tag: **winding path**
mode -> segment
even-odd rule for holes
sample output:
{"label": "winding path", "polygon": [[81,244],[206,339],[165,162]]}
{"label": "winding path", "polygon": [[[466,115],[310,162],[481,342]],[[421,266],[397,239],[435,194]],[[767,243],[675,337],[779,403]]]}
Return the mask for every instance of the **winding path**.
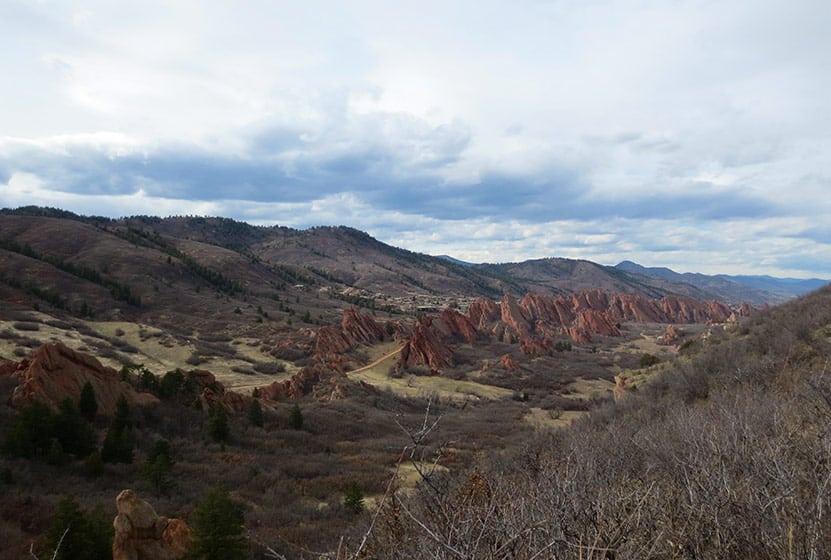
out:
{"label": "winding path", "polygon": [[380,363],[389,358],[396,355],[402,351],[403,345],[395,350],[389,353],[382,356],[369,364],[353,370],[346,372],[346,376],[347,375],[358,373],[367,370],[376,366]]}

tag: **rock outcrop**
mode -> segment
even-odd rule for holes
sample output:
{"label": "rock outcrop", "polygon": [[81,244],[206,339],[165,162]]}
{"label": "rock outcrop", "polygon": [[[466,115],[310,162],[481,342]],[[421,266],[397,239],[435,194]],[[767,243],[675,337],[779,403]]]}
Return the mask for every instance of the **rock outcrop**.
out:
{"label": "rock outcrop", "polygon": [[204,412],[208,412],[216,406],[221,406],[227,412],[231,414],[238,414],[246,411],[251,398],[226,389],[223,384],[217,381],[213,373],[203,370],[192,370],[183,372],[185,379],[195,387],[198,393],[199,405]]}
{"label": "rock outcrop", "polygon": [[511,354],[505,354],[500,357],[499,363],[502,368],[508,371],[516,371],[519,367]]}
{"label": "rock outcrop", "polygon": [[520,348],[524,355],[535,357],[551,355],[553,351],[553,341],[549,338],[527,337],[520,340]]}
{"label": "rock outcrop", "polygon": [[322,363],[304,367],[289,379],[275,382],[263,387],[258,388],[258,396],[263,399],[268,400],[298,399],[311,394],[322,400],[331,400],[339,398],[345,394],[346,376],[341,372]]}
{"label": "rock outcrop", "polygon": [[453,355],[452,351],[442,338],[438,330],[434,327],[432,318],[428,317],[420,318],[411,335],[402,348],[396,368],[403,369],[424,364],[434,370],[440,370],[453,365]]}
{"label": "rock outcrop", "polygon": [[[727,321],[733,311],[728,305],[713,301],[700,301],[689,298],[670,296],[659,299],[652,299],[638,294],[620,293],[611,293],[601,290],[589,290],[566,296],[552,296],[530,293],[517,302],[511,295],[505,295],[499,303],[483,298],[477,299],[468,308],[467,317],[478,332],[506,343],[521,342],[533,356],[546,351],[539,341],[550,341],[559,336],[567,336],[577,343],[591,342],[593,336],[620,336],[620,323],[624,321],[654,323],[721,323]],[[741,306],[736,313],[751,313],[749,306]]]}
{"label": "rock outcrop", "polygon": [[445,308],[433,322],[433,326],[444,336],[451,339],[472,343],[477,339],[478,333],[476,328],[470,319],[466,316],[453,309]]}
{"label": "rock outcrop", "polygon": [[332,326],[324,326],[317,330],[314,345],[314,354],[317,356],[323,356],[346,353],[353,348],[353,344],[339,328]]}
{"label": "rock outcrop", "polygon": [[131,490],[124,490],[116,497],[117,514],[113,522],[114,536],[112,551],[112,560],[179,560],[185,558],[188,553],[192,539],[191,529],[183,519],[170,519],[158,516],[150,504],[140,498]]}
{"label": "rock outcrop", "polygon": [[671,324],[666,327],[664,334],[658,338],[658,344],[669,346],[677,345],[680,341],[682,334],[681,330],[674,325]]}
{"label": "rock outcrop", "polygon": [[34,350],[29,357],[11,365],[3,366],[5,374],[16,378],[18,384],[12,395],[12,403],[16,408],[38,400],[56,410],[64,398],[79,401],[81,390],[88,381],[94,390],[100,415],[112,415],[115,411],[118,400],[123,395],[131,405],[146,406],[158,403],[158,399],[151,394],[138,392],[126,382],[122,381],[118,372],[103,365],[93,356],[73,350],[61,343],[46,343]]}
{"label": "rock outcrop", "polygon": [[353,344],[364,344],[369,345],[384,340],[385,336],[384,329],[378,325],[371,315],[365,314],[361,314],[356,308],[350,308],[343,311],[341,323],[341,330],[345,338]]}
{"label": "rock outcrop", "polygon": [[318,329],[314,336],[314,355],[318,357],[324,357],[341,354],[348,352],[358,345],[363,344],[367,345],[376,343],[385,339],[384,329],[369,315],[361,313],[352,307],[343,311],[340,326],[325,326]]}

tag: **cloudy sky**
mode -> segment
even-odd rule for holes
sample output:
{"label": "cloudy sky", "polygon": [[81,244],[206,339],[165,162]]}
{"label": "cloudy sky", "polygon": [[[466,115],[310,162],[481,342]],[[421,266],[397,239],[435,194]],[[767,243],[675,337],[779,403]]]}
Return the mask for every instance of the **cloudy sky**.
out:
{"label": "cloudy sky", "polygon": [[579,257],[611,264],[623,259],[693,271],[831,277],[831,4],[828,0],[676,1],[575,1],[261,2],[69,2],[0,0],[0,206],[47,205],[98,215],[179,214],[225,215],[255,223],[292,225],[347,224],[367,231],[384,241],[415,250],[481,262],[556,256]]}

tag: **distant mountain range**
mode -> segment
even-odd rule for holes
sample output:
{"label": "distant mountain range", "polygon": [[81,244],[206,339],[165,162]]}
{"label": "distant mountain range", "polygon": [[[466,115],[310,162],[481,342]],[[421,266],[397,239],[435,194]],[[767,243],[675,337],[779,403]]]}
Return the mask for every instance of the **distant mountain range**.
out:
{"label": "distant mountain range", "polygon": [[225,218],[136,216],[117,219],[83,216],[53,208],[27,207],[0,210],[0,300],[57,305],[85,311],[89,305],[95,313],[173,320],[183,311],[202,320],[228,317],[224,311],[279,302],[277,313],[287,314],[288,301],[317,317],[345,304],[341,295],[371,299],[380,294],[404,299],[416,295],[456,298],[482,296],[498,298],[505,292],[521,295],[527,292],[562,294],[597,288],[613,292],[637,293],[656,298],[671,295],[757,304],[776,303],[819,287],[825,281],[782,279],[768,277],[680,274],[668,269],[649,268],[628,262],[607,266],[584,260],[549,258],[497,264],[473,264],[446,256],[436,257],[390,246],[357,229],[345,227],[318,227],[302,230],[278,226],[261,227]]}
{"label": "distant mountain range", "polygon": [[816,278],[810,279],[778,278],[766,275],[707,275],[699,273],[680,273],[664,267],[646,267],[631,261],[623,261],[614,267],[629,273],[657,278],[676,283],[686,283],[713,294],[720,299],[733,302],[744,301],[755,304],[778,303],[815,290],[829,283],[830,281]]}

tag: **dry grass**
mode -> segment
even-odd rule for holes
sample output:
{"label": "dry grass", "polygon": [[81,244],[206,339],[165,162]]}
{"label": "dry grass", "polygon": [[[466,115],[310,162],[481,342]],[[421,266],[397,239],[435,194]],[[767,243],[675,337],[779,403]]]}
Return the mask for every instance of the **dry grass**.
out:
{"label": "dry grass", "polygon": [[373,354],[383,356],[387,353],[387,357],[379,360],[369,367],[364,367],[349,373],[350,378],[365,382],[380,389],[388,391],[400,396],[409,397],[424,397],[435,394],[440,398],[455,401],[504,398],[510,396],[513,392],[503,388],[465,380],[455,380],[440,376],[422,376],[406,375],[400,378],[393,378],[389,376],[389,372],[397,360],[397,353],[389,354],[390,344],[373,349]]}

